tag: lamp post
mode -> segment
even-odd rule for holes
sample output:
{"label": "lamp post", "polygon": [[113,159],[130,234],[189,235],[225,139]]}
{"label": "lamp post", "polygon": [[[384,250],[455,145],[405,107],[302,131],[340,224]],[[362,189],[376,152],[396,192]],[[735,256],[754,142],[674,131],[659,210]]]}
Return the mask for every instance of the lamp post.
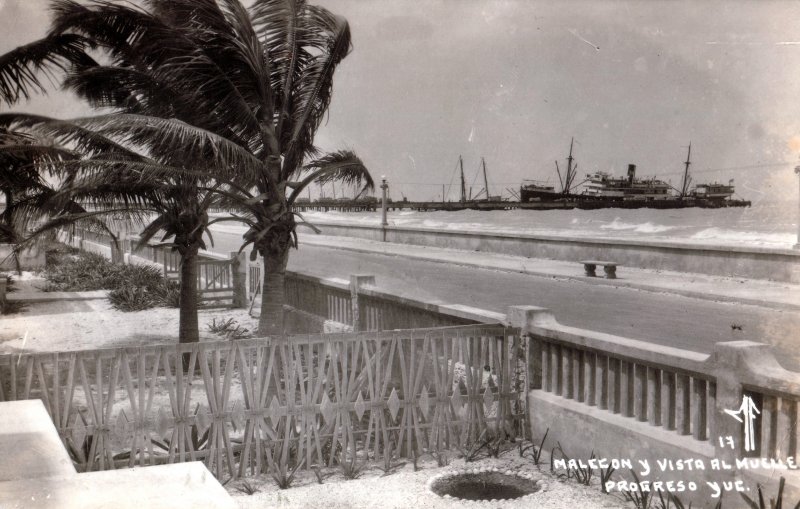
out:
{"label": "lamp post", "polygon": [[[792,247],[795,249],[800,250],[800,210],[799,208],[798,215],[798,236],[797,243]],[[800,166],[796,166],[794,170],[795,174],[797,174],[799,178],[800,176]],[[799,206],[800,208],[800,203]]]}
{"label": "lamp post", "polygon": [[382,239],[385,243],[386,239],[386,227],[388,226],[387,215],[387,196],[388,184],[385,175],[382,175],[381,180],[382,200],[381,204],[382,208],[382,219],[381,223],[382,235]]}
{"label": "lamp post", "polygon": [[388,226],[387,217],[387,195],[388,185],[385,174],[381,178],[381,182],[382,182],[380,187],[382,191],[382,226]]}

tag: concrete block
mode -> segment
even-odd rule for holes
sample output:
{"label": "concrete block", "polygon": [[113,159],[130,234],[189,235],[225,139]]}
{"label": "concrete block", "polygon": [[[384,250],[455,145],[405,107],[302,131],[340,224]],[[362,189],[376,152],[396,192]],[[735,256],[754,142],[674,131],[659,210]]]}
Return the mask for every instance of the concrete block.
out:
{"label": "concrete block", "polygon": [[0,507],[7,509],[25,508],[30,509],[95,509],[112,507],[116,509],[165,509],[184,508],[233,509],[237,507],[232,498],[201,462],[192,462],[167,465],[84,473],[66,477],[54,477],[4,482],[0,482]]}
{"label": "concrete block", "polygon": [[[50,417],[41,400],[29,400],[0,402],[0,481],[41,478],[46,477],[76,475],[76,471]],[[0,507],[5,507],[1,501]]]}

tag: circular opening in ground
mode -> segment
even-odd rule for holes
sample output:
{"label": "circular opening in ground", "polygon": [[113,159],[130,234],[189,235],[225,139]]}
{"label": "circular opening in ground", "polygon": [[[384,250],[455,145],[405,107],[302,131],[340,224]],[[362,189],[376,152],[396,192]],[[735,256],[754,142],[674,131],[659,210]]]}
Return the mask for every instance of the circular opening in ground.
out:
{"label": "circular opening in ground", "polygon": [[498,472],[482,472],[478,473],[464,473],[448,476],[438,479],[432,483],[431,490],[439,496],[449,495],[450,497],[468,500],[488,500],[515,499],[537,492],[539,489],[533,481],[514,475],[509,475]]}

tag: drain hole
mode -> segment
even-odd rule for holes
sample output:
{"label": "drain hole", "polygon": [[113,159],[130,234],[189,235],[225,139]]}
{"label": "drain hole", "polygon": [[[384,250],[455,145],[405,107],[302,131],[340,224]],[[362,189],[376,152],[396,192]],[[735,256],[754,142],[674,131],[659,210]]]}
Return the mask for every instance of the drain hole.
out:
{"label": "drain hole", "polygon": [[438,479],[431,485],[431,490],[439,496],[448,496],[468,500],[487,500],[516,499],[537,492],[539,489],[533,481],[513,475],[509,475],[498,472],[483,472],[479,473],[468,473],[453,475]]}

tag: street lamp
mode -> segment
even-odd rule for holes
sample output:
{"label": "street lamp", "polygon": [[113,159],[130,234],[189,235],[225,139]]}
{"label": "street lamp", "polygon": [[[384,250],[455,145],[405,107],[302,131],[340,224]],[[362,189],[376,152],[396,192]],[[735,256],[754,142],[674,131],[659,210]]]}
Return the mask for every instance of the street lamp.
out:
{"label": "street lamp", "polygon": [[381,223],[384,227],[388,225],[387,216],[387,195],[388,185],[387,180],[385,175],[381,175],[381,185],[380,187],[382,191],[382,221]]}

